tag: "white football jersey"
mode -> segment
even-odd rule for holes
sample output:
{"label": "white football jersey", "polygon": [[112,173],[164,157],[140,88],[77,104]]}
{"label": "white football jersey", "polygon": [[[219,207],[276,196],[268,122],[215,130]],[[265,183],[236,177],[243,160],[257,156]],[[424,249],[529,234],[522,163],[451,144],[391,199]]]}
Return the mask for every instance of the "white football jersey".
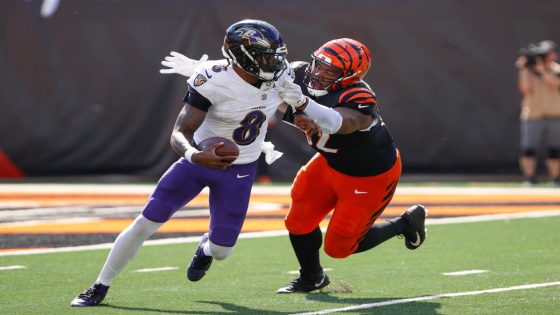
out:
{"label": "white football jersey", "polygon": [[283,102],[278,93],[287,80],[293,81],[292,72],[289,66],[277,81],[264,84],[260,89],[248,83],[237,74],[228,63],[226,59],[222,60],[208,61],[196,68],[193,75],[187,81],[190,86],[200,94],[209,100],[212,104],[209,108],[204,121],[194,134],[194,141],[198,143],[207,138],[217,136],[227,138],[236,143],[240,150],[240,154],[233,164],[246,164],[257,160],[262,151],[261,147],[267,131],[269,118],[274,115],[279,105]]}

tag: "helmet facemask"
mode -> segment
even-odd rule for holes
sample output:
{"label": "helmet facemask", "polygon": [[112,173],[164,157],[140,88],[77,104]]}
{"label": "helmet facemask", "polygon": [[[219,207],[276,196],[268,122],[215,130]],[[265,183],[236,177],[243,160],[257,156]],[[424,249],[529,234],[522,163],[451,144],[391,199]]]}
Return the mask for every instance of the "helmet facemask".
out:
{"label": "helmet facemask", "polygon": [[343,70],[332,65],[324,58],[312,55],[312,61],[308,66],[305,71],[304,83],[306,84],[308,90],[312,95],[317,96],[325,95],[330,91],[337,89],[338,82],[343,78]]}
{"label": "helmet facemask", "polygon": [[286,60],[287,50],[285,46],[278,47],[276,50],[270,49],[263,49],[255,47],[248,47],[245,45],[228,45],[225,42],[222,48],[224,56],[232,60],[232,61],[246,72],[258,78],[263,81],[276,81],[288,67],[288,64]]}

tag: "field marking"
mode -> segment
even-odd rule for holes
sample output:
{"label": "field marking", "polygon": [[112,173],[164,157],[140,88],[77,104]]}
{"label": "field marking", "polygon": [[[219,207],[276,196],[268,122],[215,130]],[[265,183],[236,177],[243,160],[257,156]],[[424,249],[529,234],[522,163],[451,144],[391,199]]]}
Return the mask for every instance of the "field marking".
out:
{"label": "field marking", "polygon": [[490,271],[488,270],[466,270],[462,271],[450,272],[443,273],[443,275],[450,276],[460,276],[467,275],[485,273]]}
{"label": "field marking", "polygon": [[536,284],[531,284],[500,288],[491,289],[474,291],[469,291],[452,293],[448,293],[426,296],[385,301],[376,303],[364,304],[359,305],[333,309],[328,309],[320,311],[316,311],[291,314],[294,315],[315,315],[328,314],[342,312],[372,308],[392,305],[409,303],[413,302],[431,300],[442,298],[448,298],[478,295],[488,293],[498,293],[519,290],[533,289],[554,286],[560,286],[560,281],[556,282],[552,282]]}
{"label": "field marking", "polygon": [[131,271],[133,272],[137,272],[141,273],[152,272],[166,271],[177,270],[180,268],[178,267],[161,267],[157,268],[147,268],[135,270]]}
{"label": "field marking", "polygon": [[[545,217],[560,216],[560,210],[552,210],[550,211],[540,211],[521,213],[467,216],[448,218],[430,219],[426,220],[426,225],[453,224],[480,222],[530,218],[540,218]],[[53,253],[86,251],[90,250],[109,249],[112,247],[112,243],[105,243],[103,244],[78,246],[30,250],[7,252],[1,252],[0,257],[5,256],[13,256],[39,254],[46,254]],[[151,240],[144,242],[143,246],[153,246],[173,244],[196,243],[200,242],[200,236],[188,237],[174,238],[155,240]],[[278,231],[252,232],[241,233],[239,238],[260,238],[289,235],[286,230],[280,230]]]}
{"label": "field marking", "polygon": [[25,269],[28,267],[21,265],[14,265],[12,266],[0,266],[0,271],[8,270]]}
{"label": "field marking", "polygon": [[515,219],[534,218],[539,218],[556,216],[560,216],[560,210],[548,210],[543,211],[538,211],[526,212],[507,214],[498,214],[480,215],[466,216],[443,218],[431,219],[427,219],[426,222],[427,225],[453,224],[457,224],[477,222],[494,221]]}

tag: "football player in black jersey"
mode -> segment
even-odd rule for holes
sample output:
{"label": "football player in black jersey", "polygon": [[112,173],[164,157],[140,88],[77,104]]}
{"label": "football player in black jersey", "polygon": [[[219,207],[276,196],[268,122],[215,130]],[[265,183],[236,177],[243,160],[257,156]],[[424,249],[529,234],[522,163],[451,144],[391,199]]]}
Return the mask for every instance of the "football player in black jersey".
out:
{"label": "football player in black jersey", "polygon": [[318,224],[333,210],[333,214],[325,233],[324,250],[330,257],[341,258],[368,250],[397,235],[404,234],[406,248],[415,249],[422,244],[426,236],[424,225],[426,214],[424,206],[414,205],[397,218],[373,224],[391,201],[401,174],[401,162],[400,155],[385,124],[380,116],[374,92],[362,79],[371,65],[371,55],[366,46],[354,39],[342,38],[327,42],[312,54],[311,64],[299,62],[291,64],[296,74],[295,82],[279,94],[292,107],[284,117],[305,131],[311,146],[318,152],[297,174],[291,190],[292,201],[289,212],[285,220],[291,242],[300,266],[300,275],[285,287],[279,289],[276,293],[308,292],[323,288],[330,283],[320,264],[319,251],[322,244],[322,233]]}

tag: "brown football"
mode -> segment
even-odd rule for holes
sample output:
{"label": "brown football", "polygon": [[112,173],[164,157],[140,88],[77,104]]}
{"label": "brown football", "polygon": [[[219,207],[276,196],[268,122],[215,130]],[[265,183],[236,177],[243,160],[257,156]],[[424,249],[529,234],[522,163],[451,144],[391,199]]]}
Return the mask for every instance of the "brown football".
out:
{"label": "brown football", "polygon": [[220,137],[211,137],[201,141],[198,145],[199,150],[204,150],[213,145],[219,143],[225,143],[217,148],[216,149],[216,154],[220,156],[239,156],[239,149],[237,145],[232,141],[226,138]]}

